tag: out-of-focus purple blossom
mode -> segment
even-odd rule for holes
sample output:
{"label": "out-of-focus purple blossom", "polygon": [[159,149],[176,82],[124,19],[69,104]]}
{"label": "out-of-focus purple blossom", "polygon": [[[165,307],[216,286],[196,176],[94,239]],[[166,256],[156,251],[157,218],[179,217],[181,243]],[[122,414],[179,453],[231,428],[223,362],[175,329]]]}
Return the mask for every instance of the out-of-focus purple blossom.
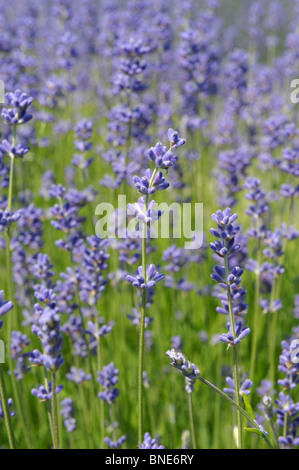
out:
{"label": "out-of-focus purple blossom", "polygon": [[107,437],[104,438],[104,441],[109,448],[112,449],[116,449],[121,447],[122,445],[126,440],[126,436],[121,436],[117,441],[113,441],[111,438]]}
{"label": "out-of-focus purple blossom", "polygon": [[144,435],[144,440],[140,445],[140,449],[163,449],[166,448],[162,445],[159,445],[156,440],[157,439],[152,438],[150,434],[147,431]]}
{"label": "out-of-focus purple blossom", "polygon": [[[131,321],[134,326],[140,326],[141,318],[141,312],[140,312],[135,308],[132,309],[132,314],[128,314],[127,317]],[[151,324],[153,322],[153,318],[151,317],[147,317],[146,315],[145,320],[145,328],[148,328]]]}
{"label": "out-of-focus purple blossom", "polygon": [[[15,412],[12,410],[11,410],[13,403],[13,402],[12,398],[8,398],[7,402],[10,416],[13,417],[15,416]],[[0,419],[3,419],[4,417],[4,413],[1,401],[1,398],[0,401]]]}
{"label": "out-of-focus purple blossom", "polygon": [[0,209],[0,234],[4,229],[8,228],[20,219],[21,213],[20,211],[14,212],[10,212],[6,210],[4,211]]}
{"label": "out-of-focus purple blossom", "polygon": [[[14,304],[10,301],[4,301],[4,292],[2,289],[0,292],[0,319],[13,308]],[[0,322],[0,330],[3,325],[3,321],[1,319]]]}
{"label": "out-of-focus purple blossom", "polygon": [[[243,383],[241,384],[239,393],[240,393],[241,397],[244,392],[247,396],[248,395],[251,393],[250,388],[252,387],[253,383],[250,379],[245,379]],[[223,389],[224,392],[231,395],[235,395],[235,384],[234,380],[230,377],[226,377],[226,382],[229,387]]]}
{"label": "out-of-focus purple blossom", "polygon": [[97,381],[104,387],[104,391],[98,394],[99,398],[100,398],[106,402],[110,403],[114,402],[117,398],[119,394],[119,389],[114,387],[119,381],[118,374],[119,376],[119,370],[115,368],[114,363],[112,362],[106,366],[104,366],[103,370],[98,372],[98,377]]}
{"label": "out-of-focus purple blossom", "polygon": [[77,384],[78,385],[86,381],[88,381],[92,379],[92,375],[91,374],[87,374],[82,370],[84,369],[77,369],[76,367],[72,366],[69,373],[66,374],[66,378],[71,381]]}
{"label": "out-of-focus purple blossom", "polygon": [[76,430],[77,428],[77,423],[75,417],[75,409],[73,405],[73,400],[70,398],[65,398],[65,399],[61,401],[61,415],[63,416],[64,420],[64,424],[68,432],[72,432]]}

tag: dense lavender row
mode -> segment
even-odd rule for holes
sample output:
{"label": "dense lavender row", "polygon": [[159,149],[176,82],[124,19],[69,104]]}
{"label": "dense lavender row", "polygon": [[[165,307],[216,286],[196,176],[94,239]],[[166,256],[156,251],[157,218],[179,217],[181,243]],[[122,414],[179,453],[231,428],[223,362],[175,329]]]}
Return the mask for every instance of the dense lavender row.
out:
{"label": "dense lavender row", "polygon": [[[261,1],[244,2],[140,0],[75,0],[24,0],[4,5],[0,13],[0,78],[6,90],[1,110],[0,159],[0,340],[0,446],[14,448],[108,448],[112,449],[215,448],[299,448],[299,356],[298,229],[295,218],[299,185],[299,133],[296,104],[291,99],[291,84],[299,68],[299,2]],[[185,249],[185,237],[151,237],[152,229],[168,217],[159,205],[203,203],[203,243],[195,249]],[[114,226],[114,236],[106,237],[97,231],[100,202],[113,207],[113,215],[105,218],[108,231]],[[123,220],[129,223],[138,221],[137,236],[121,229]],[[126,196],[126,211],[118,205],[120,195]],[[169,366],[168,362],[184,376],[184,384]]]}

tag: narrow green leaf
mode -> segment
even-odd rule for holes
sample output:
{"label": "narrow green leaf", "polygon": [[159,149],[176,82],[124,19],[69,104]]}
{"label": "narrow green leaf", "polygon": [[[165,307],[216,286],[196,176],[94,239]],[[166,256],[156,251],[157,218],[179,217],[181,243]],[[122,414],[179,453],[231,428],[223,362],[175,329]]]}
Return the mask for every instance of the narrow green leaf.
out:
{"label": "narrow green leaf", "polygon": [[253,411],[247,396],[244,392],[242,394],[245,406],[248,413],[252,420],[256,421],[256,418]]}
{"label": "narrow green leaf", "polygon": [[264,439],[265,437],[265,436],[262,431],[259,430],[254,428],[250,428],[244,427],[245,431],[255,434],[256,434],[260,437]]}

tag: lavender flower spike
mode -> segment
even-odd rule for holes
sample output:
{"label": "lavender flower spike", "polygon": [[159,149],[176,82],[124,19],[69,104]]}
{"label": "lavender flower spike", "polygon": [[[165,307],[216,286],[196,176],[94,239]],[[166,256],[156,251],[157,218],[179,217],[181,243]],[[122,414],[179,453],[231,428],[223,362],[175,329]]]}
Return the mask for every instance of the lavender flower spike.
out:
{"label": "lavender flower spike", "polygon": [[230,323],[227,324],[228,332],[223,334],[219,336],[220,341],[224,342],[228,344],[228,348],[241,342],[241,340],[245,338],[250,332],[250,328],[247,327],[243,328],[243,324],[242,321],[238,321],[235,326],[235,337],[232,332]]}
{"label": "lavender flower spike", "polygon": [[181,353],[172,348],[172,349],[167,351],[166,354],[171,360],[171,365],[182,372],[184,376],[192,380],[195,380],[200,377],[200,372],[198,368],[192,363]]}
{"label": "lavender flower spike", "polygon": [[136,286],[139,291],[142,291],[151,288],[155,286],[157,282],[159,282],[164,279],[165,276],[162,272],[161,274],[157,271],[156,270],[155,265],[152,264],[147,267],[146,272],[146,278],[144,278],[143,273],[143,269],[141,265],[138,269],[138,274],[136,277],[129,275],[128,274],[126,278],[135,288]]}

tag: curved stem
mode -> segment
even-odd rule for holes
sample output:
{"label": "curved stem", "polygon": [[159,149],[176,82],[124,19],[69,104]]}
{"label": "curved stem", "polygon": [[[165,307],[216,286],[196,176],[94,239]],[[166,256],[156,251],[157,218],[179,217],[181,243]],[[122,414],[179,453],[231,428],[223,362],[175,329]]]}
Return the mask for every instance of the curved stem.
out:
{"label": "curved stem", "polygon": [[[259,426],[257,424],[243,408],[226,394],[226,393],[217,388],[214,384],[210,383],[209,381],[200,376],[198,379],[199,380],[210,388],[217,393],[236,409],[240,414],[242,414],[255,429],[260,430]],[[273,447],[267,436],[264,436],[263,438],[267,444],[269,448],[273,449]]]}
{"label": "curved stem", "polygon": [[13,429],[11,423],[11,419],[9,410],[8,406],[7,397],[4,378],[2,366],[1,362],[0,365],[0,393],[1,403],[3,411],[5,423],[6,426],[9,443],[11,449],[15,449],[16,447],[16,443],[14,434]]}

